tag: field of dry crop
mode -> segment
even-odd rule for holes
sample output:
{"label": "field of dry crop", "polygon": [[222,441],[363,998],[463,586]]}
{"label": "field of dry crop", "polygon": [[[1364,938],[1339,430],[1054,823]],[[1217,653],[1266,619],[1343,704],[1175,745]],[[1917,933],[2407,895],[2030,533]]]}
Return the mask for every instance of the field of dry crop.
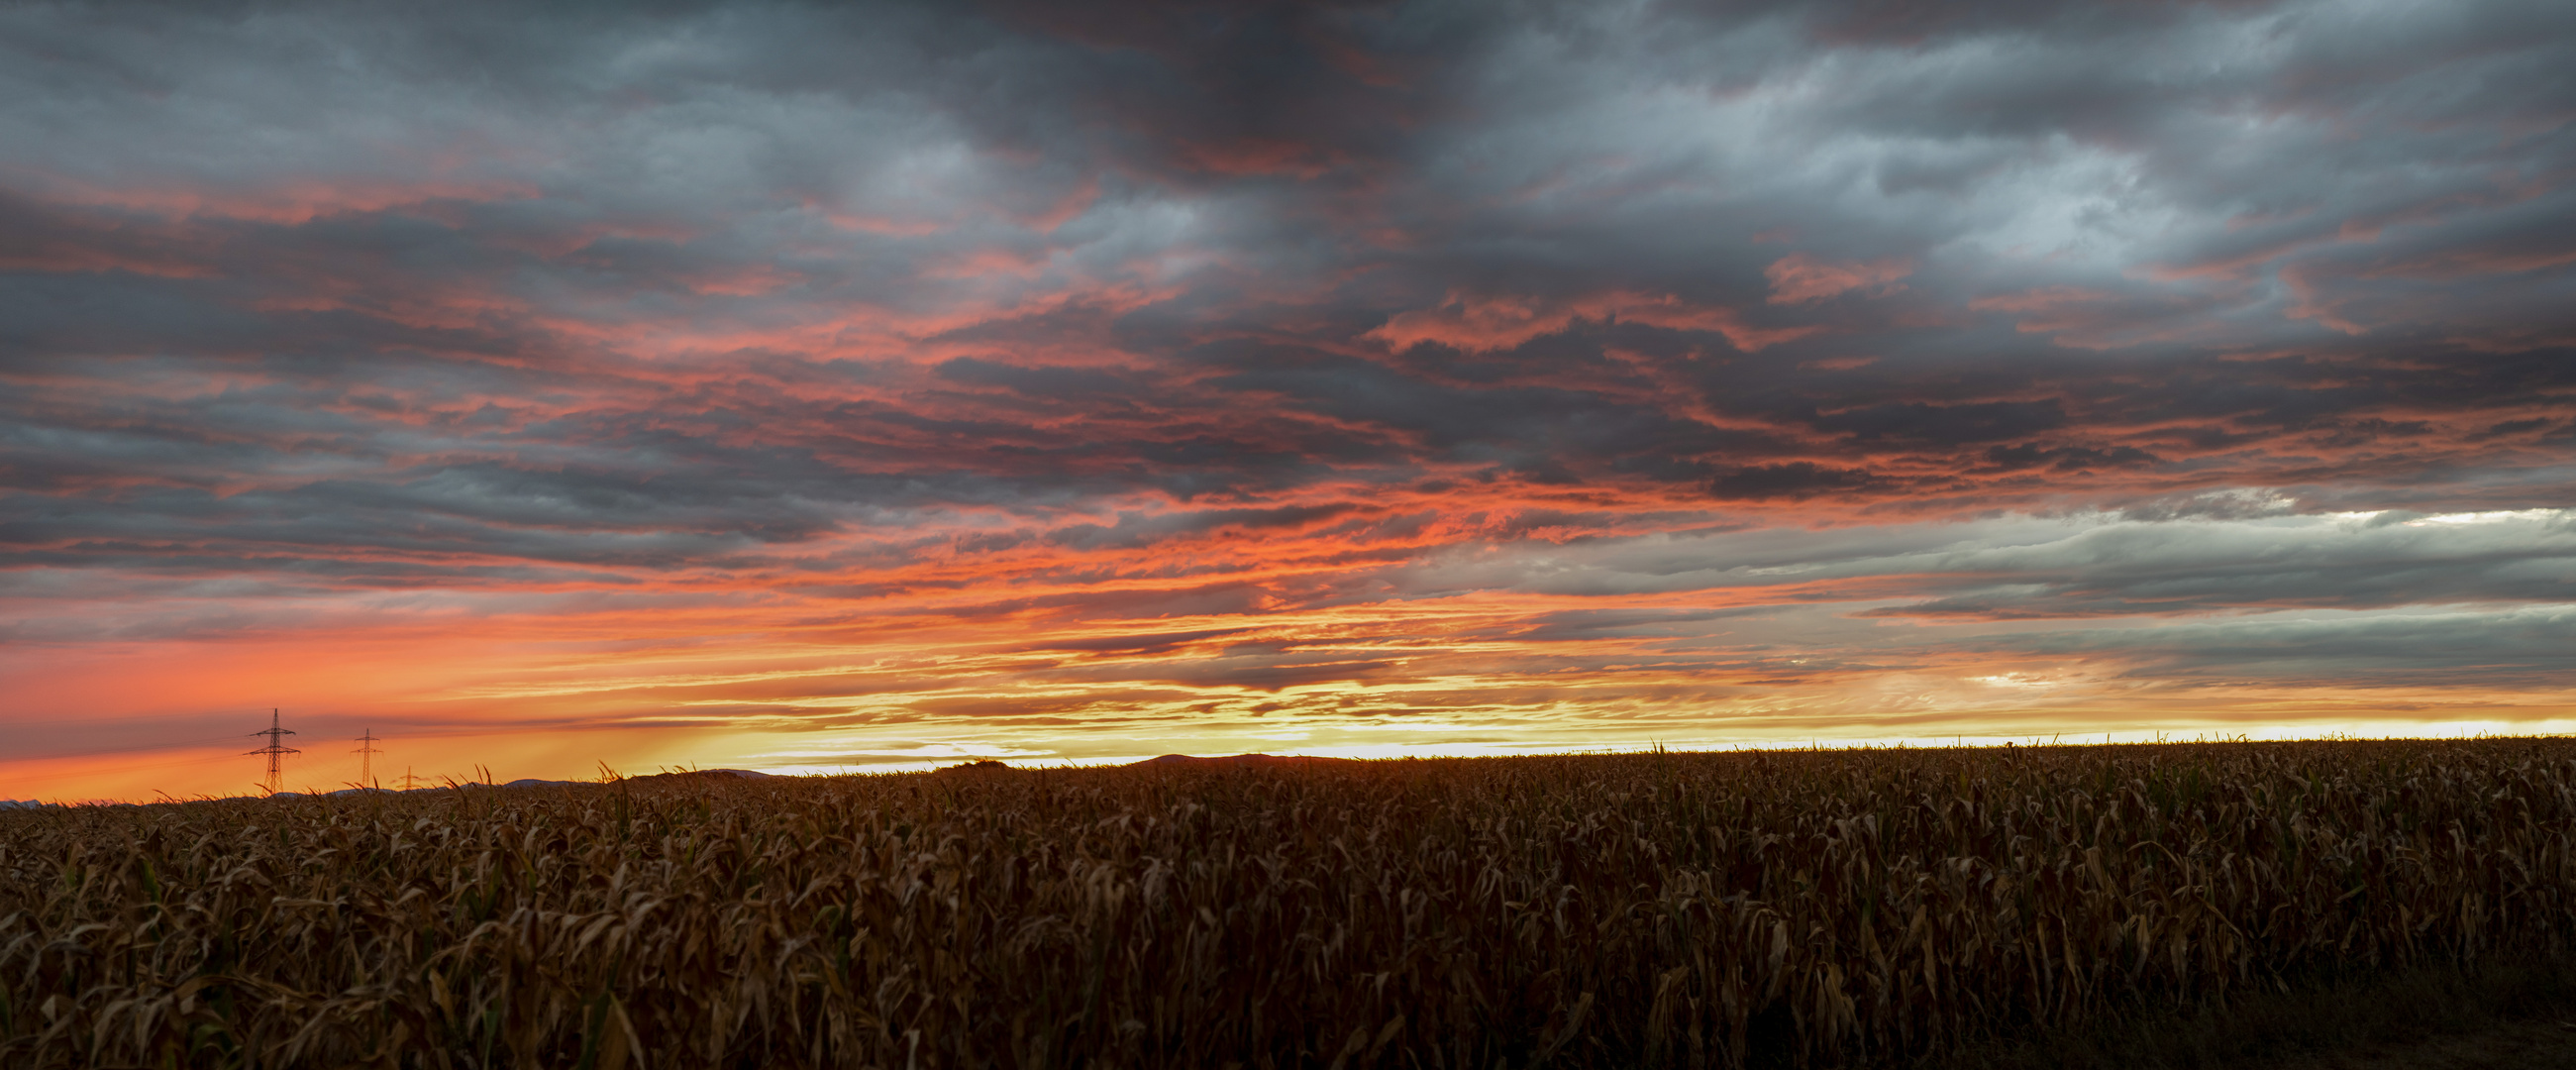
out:
{"label": "field of dry crop", "polygon": [[1020,771],[723,783],[696,780],[0,813],[0,1066],[514,1067],[1516,1067],[1899,1062],[1958,1040],[2375,966],[2576,950],[2576,740],[2487,740],[1475,759],[1301,767]]}

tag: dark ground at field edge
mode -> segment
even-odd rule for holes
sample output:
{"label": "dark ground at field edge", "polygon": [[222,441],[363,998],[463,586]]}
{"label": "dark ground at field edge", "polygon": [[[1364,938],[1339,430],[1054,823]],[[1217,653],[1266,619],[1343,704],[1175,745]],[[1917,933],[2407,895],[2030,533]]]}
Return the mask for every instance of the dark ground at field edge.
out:
{"label": "dark ground at field edge", "polygon": [[2434,1037],[2410,1043],[2369,1044],[2350,1050],[2281,1059],[2268,1064],[2274,1070],[2565,1070],[2576,1067],[2576,1024],[2555,1019],[2503,1023],[2471,1033]]}

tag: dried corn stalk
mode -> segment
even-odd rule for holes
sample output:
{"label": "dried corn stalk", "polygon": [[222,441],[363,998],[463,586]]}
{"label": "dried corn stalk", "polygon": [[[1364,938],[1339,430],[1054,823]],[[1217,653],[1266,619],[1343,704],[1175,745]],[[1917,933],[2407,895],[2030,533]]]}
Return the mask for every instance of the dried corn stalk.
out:
{"label": "dried corn stalk", "polygon": [[1969,1036],[2262,986],[2313,968],[2472,959],[2500,948],[2566,953],[2576,923],[2576,741],[2485,741],[1478,759],[1271,770],[1090,770],[418,793],[389,798],[232,801],[0,814],[0,1063],[10,1066],[837,1067],[1737,1065],[1766,1047],[1810,1063],[1862,1062],[1930,1050]]}

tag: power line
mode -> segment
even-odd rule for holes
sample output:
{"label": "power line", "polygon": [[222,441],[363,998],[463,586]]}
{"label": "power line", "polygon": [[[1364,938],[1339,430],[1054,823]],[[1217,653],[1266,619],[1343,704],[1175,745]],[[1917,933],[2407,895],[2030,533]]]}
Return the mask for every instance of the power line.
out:
{"label": "power line", "polygon": [[272,728],[249,734],[255,737],[266,736],[270,740],[266,746],[244,753],[267,756],[266,787],[267,793],[274,794],[280,790],[282,782],[282,755],[300,753],[297,749],[282,746],[282,736],[296,733],[280,726],[280,711],[272,709]]}

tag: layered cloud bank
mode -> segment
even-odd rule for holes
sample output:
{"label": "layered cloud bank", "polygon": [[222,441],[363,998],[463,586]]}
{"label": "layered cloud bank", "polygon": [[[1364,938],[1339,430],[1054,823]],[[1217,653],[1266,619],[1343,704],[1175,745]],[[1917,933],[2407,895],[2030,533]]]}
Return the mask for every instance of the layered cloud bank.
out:
{"label": "layered cloud bank", "polygon": [[[863,769],[978,755],[1081,760],[1228,749],[1360,754],[2067,733],[2551,730],[2567,716],[2576,644],[2576,18],[2564,3],[2187,5],[1486,4],[572,8],[16,6],[0,12],[0,607],[1,774],[53,794],[233,791],[257,773],[228,739],[273,705],[319,740],[376,727],[424,774],[575,775],[601,760]],[[354,777],[337,744],[313,743],[314,784]]]}

